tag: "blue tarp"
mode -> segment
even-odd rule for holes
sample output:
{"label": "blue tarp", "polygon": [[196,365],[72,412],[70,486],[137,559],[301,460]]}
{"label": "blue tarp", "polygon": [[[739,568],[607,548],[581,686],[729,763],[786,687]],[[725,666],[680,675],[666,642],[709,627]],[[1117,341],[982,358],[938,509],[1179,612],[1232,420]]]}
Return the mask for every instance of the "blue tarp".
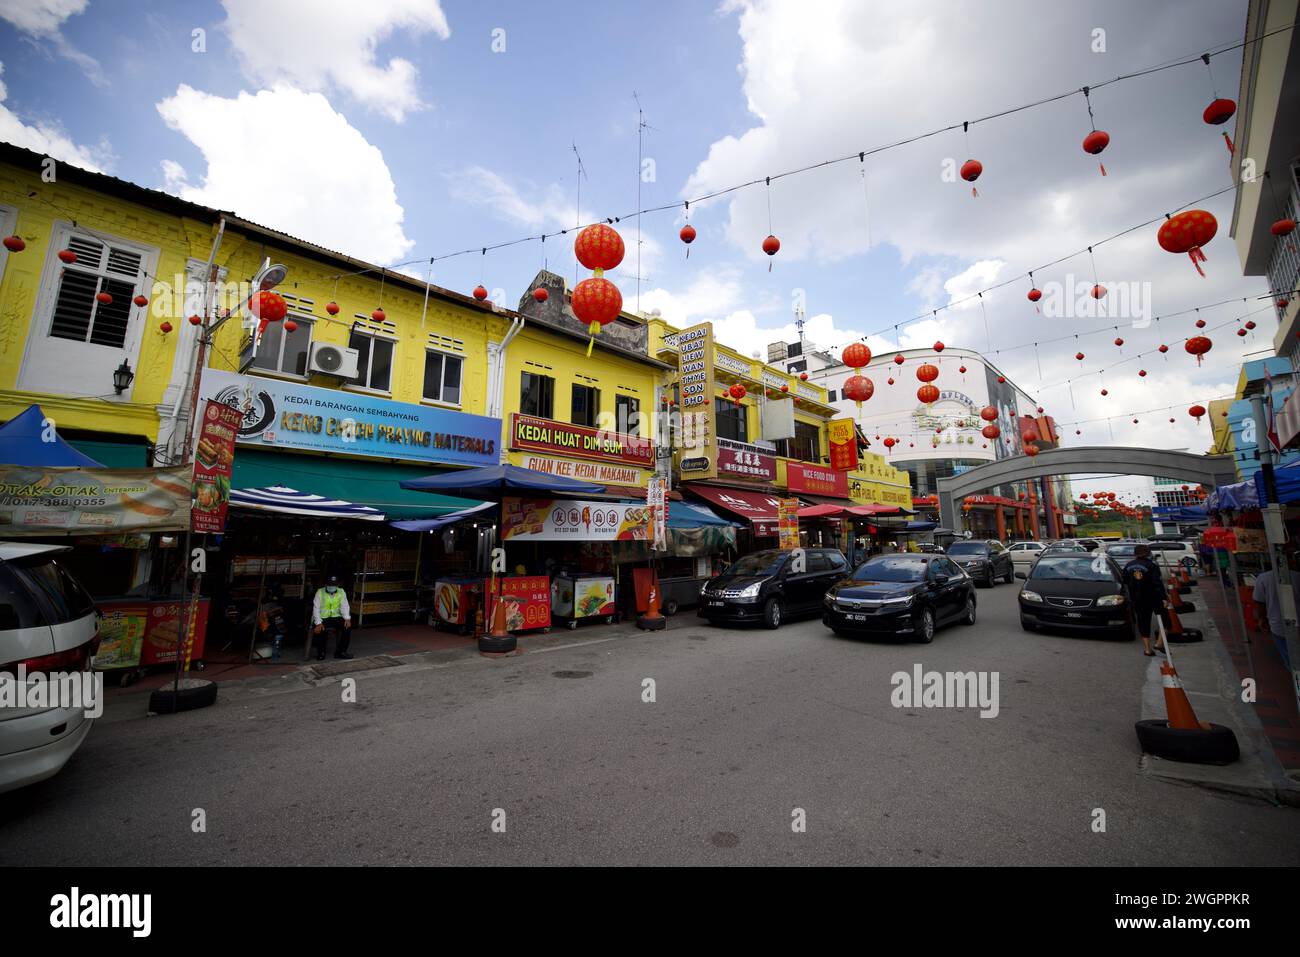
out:
{"label": "blue tarp", "polygon": [[1208,519],[1208,510],[1206,506],[1200,505],[1189,505],[1187,506],[1156,506],[1152,508],[1152,516],[1155,521],[1183,524],[1207,523]]}
{"label": "blue tarp", "polygon": [[1219,487],[1210,497],[1208,504],[1208,508],[1213,511],[1254,509],[1259,507],[1259,498],[1254,480]]}
{"label": "blue tarp", "polygon": [[720,517],[705,506],[683,501],[674,501],[669,503],[667,525],[668,529],[684,529],[700,527],[733,527],[738,528],[743,526]]}
{"label": "blue tarp", "polygon": [[907,523],[904,531],[914,532],[932,531],[938,527],[938,523],[933,521],[912,521]]}
{"label": "blue tarp", "polygon": [[102,468],[100,463],[78,451],[54,433],[52,441],[44,441],[46,415],[38,405],[32,405],[0,428],[0,464],[40,467],[67,467]]}
{"label": "blue tarp", "polygon": [[477,516],[484,512],[498,507],[497,503],[491,502],[485,502],[480,505],[431,519],[423,519],[396,521],[388,523],[394,527],[405,531],[422,532],[434,531],[448,525]]}
{"label": "blue tarp", "polygon": [[515,492],[531,492],[547,494],[604,494],[606,487],[516,466],[504,464],[431,475],[417,479],[400,481],[400,487],[411,490],[470,495]]}
{"label": "blue tarp", "polygon": [[[1300,501],[1300,463],[1275,469],[1274,474],[1279,503],[1288,504]],[[1262,471],[1255,473],[1254,478],[1257,500],[1261,502],[1265,500],[1263,474]]]}

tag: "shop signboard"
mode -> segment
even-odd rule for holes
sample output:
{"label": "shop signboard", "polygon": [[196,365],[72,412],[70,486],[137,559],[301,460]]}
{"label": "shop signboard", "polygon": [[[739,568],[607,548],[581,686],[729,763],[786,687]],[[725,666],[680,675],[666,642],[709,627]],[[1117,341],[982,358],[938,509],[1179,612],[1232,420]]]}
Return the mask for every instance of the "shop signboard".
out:
{"label": "shop signboard", "polygon": [[236,437],[244,417],[237,409],[208,399],[204,404],[195,451],[192,475],[193,506],[191,512],[191,526],[193,531],[219,533],[224,531],[229,499]]}
{"label": "shop signboard", "polygon": [[189,467],[181,466],[165,469],[56,468],[0,465],[0,536],[101,532],[116,534],[134,531],[178,531],[188,526],[191,494]]}
{"label": "shop signboard", "polygon": [[831,419],[828,425],[830,448],[831,469],[846,472],[854,471],[858,464],[855,421],[850,418]]}
{"label": "shop signboard", "polygon": [[122,668],[133,668],[139,666],[148,619],[149,606],[148,602],[100,602],[96,605],[102,615],[99,624],[99,645],[94,658],[95,670],[110,670]]}
{"label": "shop signboard", "polygon": [[667,550],[666,537],[666,521],[668,513],[668,504],[666,494],[666,482],[661,478],[653,478],[648,482],[647,495],[647,506],[650,510],[650,518],[652,525],[652,532],[651,537],[653,550],[662,551]]}
{"label": "shop signboard", "polygon": [[[180,600],[154,602],[150,604],[140,663],[144,666],[176,662],[180,641],[183,604]],[[193,637],[189,658],[203,658],[206,630],[209,608],[209,600],[205,598],[196,602],[191,629]]]}
{"label": "shop signboard", "polygon": [[649,468],[654,465],[654,447],[649,440],[633,435],[603,430],[515,413],[512,417],[511,448],[517,450],[538,451]]}
{"label": "shop signboard", "polygon": [[1245,553],[1264,553],[1268,552],[1267,536],[1262,528],[1233,527],[1230,532],[1235,543],[1234,551]]}
{"label": "shop signboard", "polygon": [[779,548],[784,549],[793,549],[798,547],[799,543],[798,516],[799,500],[795,498],[784,498],[779,500],[778,507],[778,530]]}
{"label": "shop signboard", "polygon": [[844,499],[848,498],[848,482],[846,473],[828,468],[790,462],[787,465],[787,486],[790,492],[811,494]]}
{"label": "shop signboard", "polygon": [[719,474],[754,481],[771,483],[775,481],[777,472],[776,457],[773,451],[753,445],[720,438],[716,441],[718,447],[717,470]]}
{"label": "shop signboard", "polygon": [[864,476],[849,474],[848,479],[848,496],[855,504],[871,504],[894,505],[911,508],[913,504],[910,486],[900,486],[868,478]]}
{"label": "shop signboard", "polygon": [[639,488],[644,486],[647,472],[640,468],[630,466],[552,458],[530,454],[518,456],[517,464],[530,469],[552,475],[590,482],[594,484],[627,486]]}
{"label": "shop signboard", "polygon": [[[500,599],[506,608],[506,626],[508,631],[530,630],[549,627],[551,623],[550,577],[543,576],[508,576],[498,580]],[[492,621],[498,596],[494,590],[488,597],[488,621]]]}
{"label": "shop signboard", "polygon": [[695,480],[716,478],[718,466],[715,421],[715,387],[713,328],[711,323],[705,322],[684,330],[677,337],[678,350],[680,405],[680,447],[678,467],[684,478]]}
{"label": "shop signboard", "polygon": [[498,465],[502,420],[447,409],[399,402],[343,390],[322,388],[260,376],[243,376],[223,370],[206,370],[203,379],[203,397],[237,408],[244,418],[236,440],[243,445],[329,452],[465,466]]}
{"label": "shop signboard", "polygon": [[507,497],[503,501],[503,541],[648,541],[650,537],[650,514],[647,506],[623,504],[601,501],[531,499]]}

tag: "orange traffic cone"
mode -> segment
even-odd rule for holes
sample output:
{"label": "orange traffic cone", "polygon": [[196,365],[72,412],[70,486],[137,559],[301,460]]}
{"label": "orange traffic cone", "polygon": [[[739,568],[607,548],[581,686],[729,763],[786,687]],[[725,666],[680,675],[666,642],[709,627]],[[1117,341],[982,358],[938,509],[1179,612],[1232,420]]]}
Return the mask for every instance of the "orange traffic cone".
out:
{"label": "orange traffic cone", "polygon": [[1191,612],[1195,610],[1195,606],[1190,603],[1183,601],[1180,595],[1178,584],[1176,580],[1171,580],[1169,589],[1168,600],[1170,607],[1176,610],[1186,613]]}
{"label": "orange traffic cone", "polygon": [[651,585],[647,603],[647,610],[646,614],[637,618],[636,623],[638,628],[645,630],[662,630],[666,628],[666,618],[660,613],[659,586],[656,576]]}
{"label": "orange traffic cone", "polygon": [[1181,565],[1181,584],[1189,587],[1195,585],[1196,583],[1190,576],[1186,565]]}
{"label": "orange traffic cone", "polygon": [[[517,647],[517,638],[509,632],[506,604],[498,594],[491,610],[491,632],[478,638],[478,646],[480,653],[489,656],[515,653]],[[491,595],[486,595],[487,600],[492,601]]]}
{"label": "orange traffic cone", "polygon": [[1161,672],[1169,727],[1179,729],[1198,729],[1209,730],[1210,725],[1198,721],[1184,688],[1173,667],[1167,661],[1161,663]]}
{"label": "orange traffic cone", "polygon": [[510,634],[507,625],[507,614],[505,602],[499,599],[494,602],[490,635],[493,638],[508,638]]}
{"label": "orange traffic cone", "polygon": [[1166,602],[1165,610],[1170,622],[1170,626],[1167,631],[1166,640],[1175,643],[1187,643],[1198,642],[1203,639],[1203,633],[1198,629],[1188,629],[1183,627],[1172,602]]}

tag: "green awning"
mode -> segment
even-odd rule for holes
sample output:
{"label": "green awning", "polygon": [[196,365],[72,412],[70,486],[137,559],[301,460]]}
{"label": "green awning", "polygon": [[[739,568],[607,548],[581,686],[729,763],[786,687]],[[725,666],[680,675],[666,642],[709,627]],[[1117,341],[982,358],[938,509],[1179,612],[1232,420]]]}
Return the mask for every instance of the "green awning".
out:
{"label": "green awning", "polygon": [[311,456],[236,447],[232,484],[233,489],[250,489],[281,485],[300,491],[369,506],[383,511],[388,520],[431,518],[481,504],[476,501],[400,488],[399,482],[443,471],[428,465],[403,465],[319,456]]}
{"label": "green awning", "polygon": [[146,468],[150,466],[147,446],[143,444],[120,443],[75,439],[65,439],[67,443],[107,468]]}

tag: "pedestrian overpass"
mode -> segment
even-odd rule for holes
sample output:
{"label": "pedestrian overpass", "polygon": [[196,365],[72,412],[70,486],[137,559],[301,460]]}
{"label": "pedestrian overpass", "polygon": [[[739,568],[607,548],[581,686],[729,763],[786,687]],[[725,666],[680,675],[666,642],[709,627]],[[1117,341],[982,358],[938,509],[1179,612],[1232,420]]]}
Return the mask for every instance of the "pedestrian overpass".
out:
{"label": "pedestrian overpass", "polygon": [[937,479],[940,525],[954,529],[960,528],[960,502],[966,495],[975,494],[1014,481],[1079,474],[1114,473],[1178,479],[1214,488],[1240,481],[1231,455],[1209,455],[1141,448],[1106,446],[1085,446],[1047,450],[1035,456],[1018,455],[972,468],[956,476]]}

